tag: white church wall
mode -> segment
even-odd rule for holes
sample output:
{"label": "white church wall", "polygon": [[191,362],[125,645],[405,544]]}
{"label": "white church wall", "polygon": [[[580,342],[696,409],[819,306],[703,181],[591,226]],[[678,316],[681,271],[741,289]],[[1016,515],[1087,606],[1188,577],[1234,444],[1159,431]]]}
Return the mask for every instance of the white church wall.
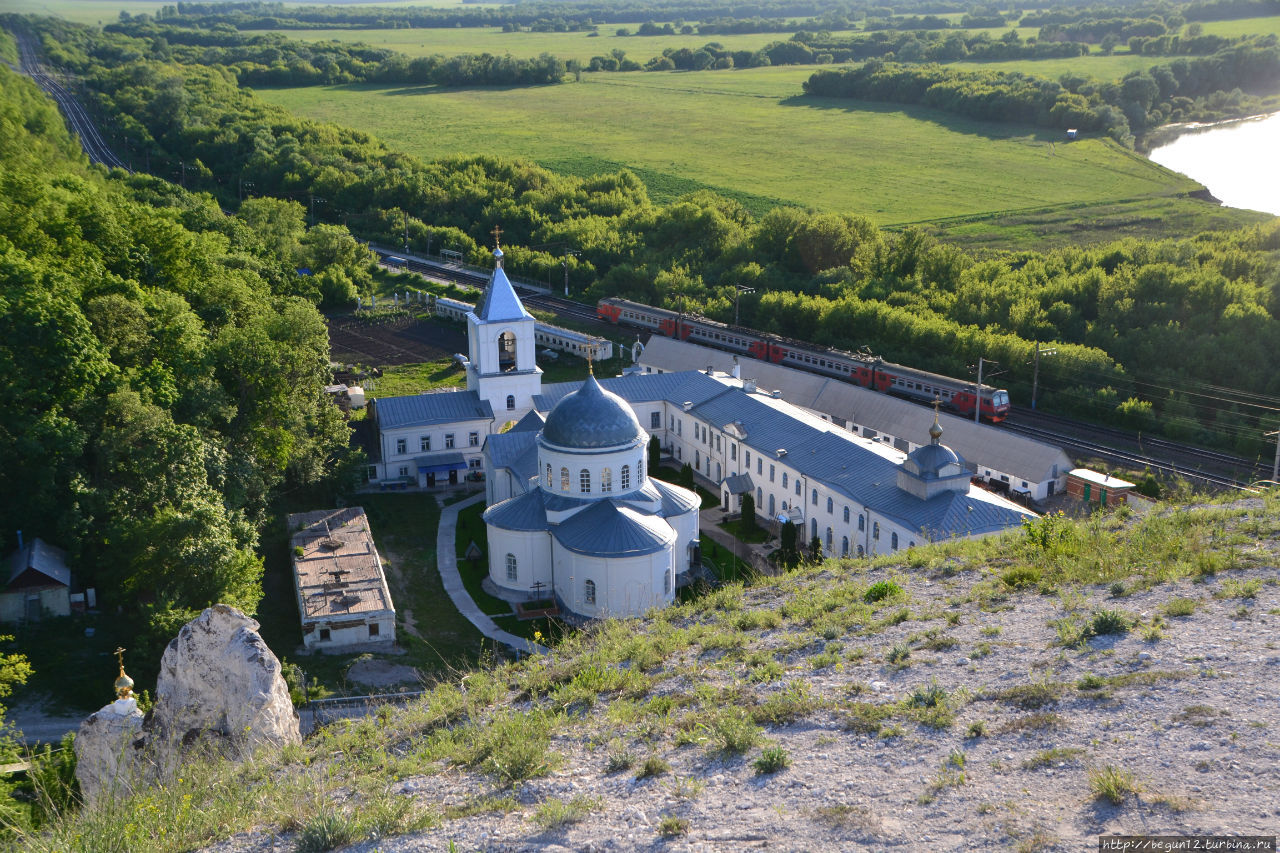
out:
{"label": "white church wall", "polygon": [[[510,531],[488,526],[489,574],[494,584],[503,589],[515,592],[534,592],[537,584],[542,583],[536,590],[541,595],[548,595],[553,587],[552,576],[551,537],[546,531]],[[515,556],[516,579],[511,581],[508,572],[507,555]]]}
{"label": "white church wall", "polygon": [[691,543],[700,537],[700,516],[698,510],[671,517],[666,519],[676,533],[676,541],[673,551],[677,575],[681,575],[687,572],[689,568],[689,550]]}
{"label": "white church wall", "polygon": [[[653,554],[626,558],[602,558],[576,554],[553,542],[556,566],[556,592],[563,604],[575,612],[589,618],[639,616],[654,607],[669,605],[674,600],[675,576],[665,577],[674,559],[673,544]],[[594,601],[589,587],[588,582],[594,585]]]}
{"label": "white church wall", "polygon": [[[597,498],[608,496],[616,497],[639,488],[644,482],[648,439],[637,440],[628,451],[611,450],[597,453],[578,450],[558,449],[540,444],[539,453],[539,481],[545,490],[568,497]],[[609,473],[609,491],[603,489],[605,468]],[[587,471],[589,488],[583,490],[582,471]],[[630,484],[623,488],[623,466],[628,468],[627,475]],[[551,467],[551,485],[547,486],[547,465]],[[564,476],[567,471],[568,476],[567,485]]]}

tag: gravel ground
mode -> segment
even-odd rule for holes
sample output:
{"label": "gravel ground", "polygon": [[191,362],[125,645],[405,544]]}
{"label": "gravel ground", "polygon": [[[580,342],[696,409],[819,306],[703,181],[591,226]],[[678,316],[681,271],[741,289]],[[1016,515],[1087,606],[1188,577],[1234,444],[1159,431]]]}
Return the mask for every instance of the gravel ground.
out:
{"label": "gravel ground", "polygon": [[[954,725],[938,730],[900,719],[897,736],[851,731],[841,710],[820,710],[793,724],[766,729],[766,743],[783,747],[792,764],[780,772],[759,776],[752,765],[761,747],[735,758],[716,757],[704,745],[658,746],[671,772],[639,781],[632,771],[606,773],[610,734],[604,701],[560,731],[552,746],[564,759],[550,776],[528,782],[513,792],[520,808],[448,821],[426,832],[354,845],[351,851],[688,850],[975,849],[989,844],[1015,850],[1096,850],[1098,836],[1107,834],[1268,835],[1280,834],[1280,606],[1275,539],[1257,544],[1268,567],[1218,575],[1203,583],[1179,582],[1118,598],[1102,586],[1057,597],[1028,592],[1013,595],[996,612],[949,604],[973,579],[910,580],[911,607],[960,613],[958,625],[910,621],[846,643],[844,653],[863,647],[866,657],[815,671],[794,668],[788,674],[825,699],[888,703],[936,683],[959,705]],[[1194,614],[1166,619],[1159,640],[1135,631],[1095,638],[1081,648],[1062,648],[1050,623],[1066,613],[1114,607],[1147,618],[1176,596],[1198,601]],[[461,806],[487,794],[508,796],[484,776],[448,767],[437,774],[399,780],[395,791],[436,807]],[[578,823],[547,830],[533,819],[540,802],[581,796],[596,800],[597,806]],[[885,663],[885,652],[924,628],[940,626],[954,647],[913,651],[904,668]],[[1137,790],[1115,805],[1091,791],[1090,774],[1108,766],[1132,775]],[[212,847],[221,853],[294,849],[293,838],[250,833]],[[1043,697],[992,696],[1008,688],[1040,685],[1051,695]],[[776,589],[750,590],[748,606],[775,607]],[[1077,689],[1084,677],[1122,678],[1101,691]],[[1261,582],[1253,598],[1227,597],[1249,579]],[[654,692],[693,690],[686,679],[662,682]],[[683,822],[681,835],[663,835],[663,820]],[[723,673],[708,669],[705,679],[723,679]]]}

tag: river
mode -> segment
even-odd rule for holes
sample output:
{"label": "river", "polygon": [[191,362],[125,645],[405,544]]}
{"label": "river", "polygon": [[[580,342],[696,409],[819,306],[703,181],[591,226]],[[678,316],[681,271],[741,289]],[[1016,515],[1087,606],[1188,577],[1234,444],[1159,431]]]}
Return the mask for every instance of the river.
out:
{"label": "river", "polygon": [[1148,156],[1156,163],[1187,175],[1207,187],[1212,194],[1228,206],[1280,214],[1280,113],[1276,113],[1256,118],[1215,124],[1183,132],[1170,142],[1151,150]]}

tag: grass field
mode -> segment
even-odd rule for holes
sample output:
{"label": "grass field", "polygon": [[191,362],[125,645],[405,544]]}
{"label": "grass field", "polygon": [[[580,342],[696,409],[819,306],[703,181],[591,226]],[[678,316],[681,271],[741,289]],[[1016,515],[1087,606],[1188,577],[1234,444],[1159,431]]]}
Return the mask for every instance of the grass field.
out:
{"label": "grass field", "polygon": [[705,186],[738,198],[757,212],[777,204],[794,204],[822,210],[864,213],[882,226],[1066,204],[1171,195],[1197,189],[1199,185],[1101,139],[1054,145],[1058,134],[1024,126],[968,121],[927,109],[804,97],[796,94],[807,69],[767,68],[732,72],[591,74],[578,84],[530,88],[316,87],[262,91],[262,96],[303,116],[367,129],[397,148],[427,159],[463,152],[527,158],[559,171],[582,175],[628,167],[636,170],[659,202]]}
{"label": "grass field", "polygon": [[731,50],[756,50],[768,44],[790,38],[792,33],[769,33],[728,35],[616,36],[615,31],[622,26],[635,30],[635,25],[602,26],[598,36],[583,32],[550,33],[532,32],[504,33],[500,27],[473,28],[395,29],[323,29],[287,32],[292,37],[307,41],[335,40],[346,43],[360,42],[379,47],[393,49],[413,57],[437,54],[487,53],[525,58],[535,57],[545,52],[565,60],[577,59],[585,63],[597,55],[609,56],[613,49],[621,49],[633,60],[642,63],[668,49],[699,48],[713,41]]}

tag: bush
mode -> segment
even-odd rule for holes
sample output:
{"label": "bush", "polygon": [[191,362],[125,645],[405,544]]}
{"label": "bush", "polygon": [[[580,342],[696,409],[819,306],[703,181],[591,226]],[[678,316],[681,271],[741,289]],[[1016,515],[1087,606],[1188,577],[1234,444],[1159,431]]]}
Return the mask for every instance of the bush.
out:
{"label": "bush", "polygon": [[1129,630],[1133,623],[1131,618],[1122,611],[1114,609],[1104,609],[1093,612],[1086,629],[1087,636],[1099,636],[1115,634],[1124,634]]}

